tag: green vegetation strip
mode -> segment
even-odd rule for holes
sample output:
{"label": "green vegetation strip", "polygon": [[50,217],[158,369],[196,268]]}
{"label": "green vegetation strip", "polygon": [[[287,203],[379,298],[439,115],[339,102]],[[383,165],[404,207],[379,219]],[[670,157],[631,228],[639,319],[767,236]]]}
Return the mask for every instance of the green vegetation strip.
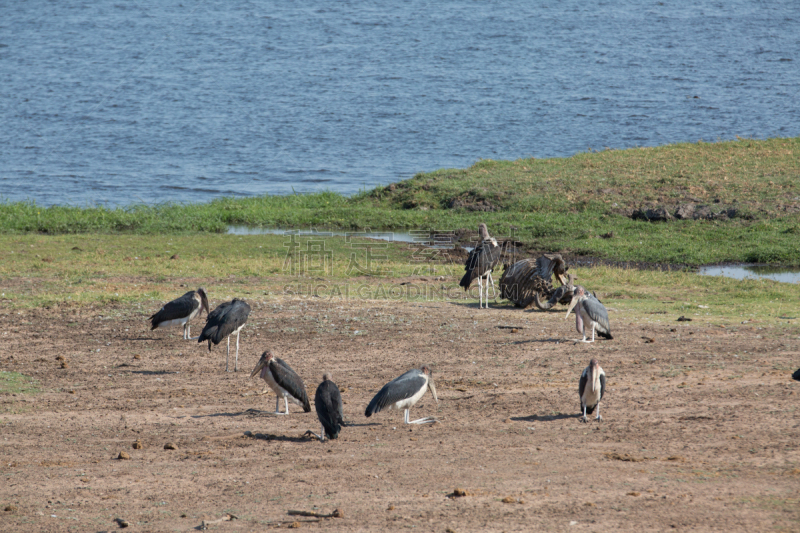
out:
{"label": "green vegetation strip", "polygon": [[[67,308],[93,306],[106,308],[102,314],[131,313],[144,320],[166,302],[201,285],[207,289],[212,307],[235,296],[255,301],[307,298],[329,300],[341,305],[368,300],[428,303],[435,305],[476,305],[477,285],[467,295],[457,284],[463,272],[463,263],[423,253],[414,245],[339,238],[218,235],[197,233],[173,235],[0,235],[0,248],[6,251],[5,260],[0,263],[0,312],[25,313],[26,309],[58,306]],[[800,285],[764,280],[739,280],[680,272],[644,271],[603,266],[591,268],[570,268],[582,284],[598,292],[617,320],[674,322],[682,314],[698,323],[738,325],[746,321],[800,331],[796,302],[800,301]],[[509,302],[500,300],[491,306],[513,308]],[[536,311],[519,311],[523,317]],[[495,278],[499,280],[503,269],[498,269]]]}
{"label": "green vegetation strip", "polygon": [[[84,233],[176,234],[190,232],[225,233],[230,224],[267,227],[362,229],[430,229],[445,231],[467,228],[472,230],[485,221],[494,236],[515,238],[534,248],[608,259],[696,265],[721,262],[755,262],[800,266],[800,138],[672,145],[581,154],[566,158],[501,161],[482,160],[467,169],[445,169],[416,175],[411,179],[348,197],[329,192],[301,195],[219,199],[208,203],[188,205],[168,204],[122,208],[41,207],[29,202],[0,204],[0,232],[7,234],[36,233],[57,234]],[[661,208],[673,213],[682,205],[706,214],[704,218],[656,222],[632,219],[633,212]]]}
{"label": "green vegetation strip", "polygon": [[26,393],[30,394],[38,392],[38,382],[34,379],[28,376],[16,372],[0,371],[0,394],[15,394]]}

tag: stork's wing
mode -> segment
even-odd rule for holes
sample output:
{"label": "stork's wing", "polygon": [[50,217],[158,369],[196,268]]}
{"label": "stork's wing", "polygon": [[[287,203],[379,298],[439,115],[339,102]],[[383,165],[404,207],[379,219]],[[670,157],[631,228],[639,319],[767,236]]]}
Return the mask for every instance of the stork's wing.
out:
{"label": "stork's wing", "polygon": [[171,320],[183,318],[188,316],[199,306],[199,302],[194,299],[194,291],[189,291],[180,297],[166,304],[156,313],[149,318],[151,322],[151,329],[156,329],[160,323]]}
{"label": "stork's wing", "polygon": [[211,341],[215,344],[219,344],[223,340],[229,335],[241,327],[246,322],[251,310],[249,304],[242,300],[236,299],[232,301],[221,304],[209,314],[206,323],[200,336],[197,342],[202,342],[207,339]]}
{"label": "stork's wing", "polygon": [[601,368],[600,380],[601,388],[600,399],[602,399],[604,395],[605,388],[606,382],[606,377],[604,373]]}
{"label": "stork's wing", "polygon": [[371,415],[389,407],[399,401],[410,398],[424,386],[426,381],[422,373],[417,368],[409,371],[388,383],[376,394],[367,407],[365,413],[366,418],[371,416]]}
{"label": "stork's wing", "polygon": [[304,384],[301,378],[282,360],[277,358],[269,362],[269,367],[274,379],[278,385],[287,391],[294,397],[300,399],[303,405],[304,412],[310,412],[311,409],[310,404]]}
{"label": "stork's wing", "polygon": [[793,373],[792,378],[795,380],[800,381],[800,368]]}
{"label": "stork's wing", "polygon": [[581,303],[590,318],[605,330],[605,332],[610,332],[608,313],[605,307],[596,298],[590,297],[583,300]]}
{"label": "stork's wing", "polygon": [[588,372],[589,368],[587,367],[582,373],[580,378],[579,385],[579,397],[582,399],[583,394],[588,381]]}
{"label": "stork's wing", "polygon": [[490,241],[482,241],[477,247],[470,252],[465,265],[465,273],[459,285],[467,289],[475,279],[484,275],[496,266],[500,260],[501,252],[501,248]]}
{"label": "stork's wing", "polygon": [[342,426],[342,399],[338,388],[332,381],[326,380],[321,383],[318,387],[315,394],[315,409],[319,419],[325,430],[326,435],[330,438],[337,438]]}

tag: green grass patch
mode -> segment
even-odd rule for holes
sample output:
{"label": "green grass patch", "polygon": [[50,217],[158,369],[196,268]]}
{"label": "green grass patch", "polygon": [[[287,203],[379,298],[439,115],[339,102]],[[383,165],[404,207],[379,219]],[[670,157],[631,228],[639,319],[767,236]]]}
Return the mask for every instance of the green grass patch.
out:
{"label": "green grass patch", "polygon": [[0,394],[20,394],[22,393],[31,394],[39,392],[38,381],[21,373],[5,371],[0,371]]}
{"label": "green grass patch", "polygon": [[[697,265],[721,262],[751,262],[800,265],[800,138],[787,138],[673,145],[578,154],[568,158],[503,161],[482,160],[466,169],[445,169],[419,174],[408,180],[348,197],[330,192],[303,195],[224,198],[201,204],[164,204],[111,209],[103,207],[42,207],[30,202],[0,203],[0,232],[7,234],[38,233],[52,234],[109,233],[160,235],[192,232],[225,233],[229,225],[272,227],[392,230],[429,229],[444,231],[475,227],[485,221],[493,235],[520,239],[533,248],[617,260]],[[661,207],[672,209],[685,204],[708,207],[714,213],[725,211],[730,217],[657,223],[630,219],[634,210]]]}
{"label": "green grass patch", "polygon": [[[201,285],[208,290],[212,306],[238,296],[255,302],[289,298],[323,298],[341,302],[367,300],[439,302],[443,305],[475,305],[477,287],[468,296],[457,284],[464,271],[462,262],[429,261],[430,256],[411,244],[346,239],[342,237],[305,237],[294,240],[284,236],[246,236],[207,234],[141,235],[116,235],[108,234],[47,236],[28,234],[24,235],[0,235],[0,248],[6,250],[5,260],[0,263],[0,310],[36,308],[50,306],[100,306],[147,317],[165,302]],[[602,266],[590,268],[572,268],[580,283],[597,292],[618,320],[639,320],[643,323],[673,322],[682,314],[698,323],[738,325],[745,321],[759,320],[761,326],[774,325],[800,333],[797,322],[778,318],[793,313],[793,302],[800,300],[800,285],[764,280],[739,280],[680,272],[647,271]],[[294,244],[301,264],[286,262]],[[512,307],[506,300],[492,305]],[[498,282],[502,272],[497,270],[495,278]]]}

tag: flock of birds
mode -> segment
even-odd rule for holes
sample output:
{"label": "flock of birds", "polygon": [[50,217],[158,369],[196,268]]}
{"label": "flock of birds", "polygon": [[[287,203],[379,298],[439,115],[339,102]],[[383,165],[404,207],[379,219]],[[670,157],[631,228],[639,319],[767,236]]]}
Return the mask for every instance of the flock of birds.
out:
{"label": "flock of birds", "polygon": [[[237,298],[221,304],[210,312],[206,290],[200,288],[195,291],[190,291],[165,305],[149,318],[152,330],[180,325],[184,328],[183,340],[208,341],[208,350],[227,338],[226,372],[229,371],[230,337],[236,333],[236,346],[234,372],[238,370],[239,335],[249,316],[251,309],[247,302]],[[411,369],[383,386],[370,402],[365,411],[366,418],[388,409],[404,410],[404,424],[424,424],[437,422],[432,416],[409,421],[409,411],[429,389],[438,405],[438,398],[431,370],[427,365],[417,369]],[[275,415],[289,415],[289,400],[303,408],[304,412],[312,411],[303,380],[285,361],[266,349],[249,377],[259,376],[276,395]],[[501,250],[496,240],[490,236],[486,224],[479,224],[480,240],[468,256],[460,285],[467,291],[475,279],[479,282],[479,308],[484,308],[483,293],[486,292],[486,308],[488,308],[488,288],[495,285],[490,273],[500,262]],[[582,286],[576,286],[565,319],[575,308],[576,330],[584,336],[575,342],[595,343],[595,334],[612,340],[607,311],[601,302]],[[322,441],[326,438],[337,439],[344,424],[342,401],[339,388],[333,381],[330,373],[325,373],[315,393],[315,409],[321,425],[320,434],[306,432]],[[580,376],[579,391],[582,415],[581,421],[588,422],[587,416],[597,410],[596,420],[601,420],[599,404],[605,392],[606,376],[597,359],[592,359]],[[199,336],[191,338],[189,322],[201,314],[204,309],[207,315],[206,322]],[[281,398],[284,400],[284,412],[280,411]],[[586,339],[590,328],[591,340]]]}

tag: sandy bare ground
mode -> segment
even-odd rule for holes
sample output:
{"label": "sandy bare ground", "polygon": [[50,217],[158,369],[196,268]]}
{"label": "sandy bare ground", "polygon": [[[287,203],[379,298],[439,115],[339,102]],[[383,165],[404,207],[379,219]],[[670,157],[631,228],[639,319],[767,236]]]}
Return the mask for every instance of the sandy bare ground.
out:
{"label": "sandy bare ground", "polygon": [[[615,340],[575,345],[574,320],[563,321],[564,309],[549,313],[500,308],[484,311],[460,302],[403,303],[380,301],[276,298],[250,301],[254,310],[242,335],[239,373],[224,373],[225,350],[182,340],[180,330],[149,332],[144,321],[156,308],[124,307],[0,311],[0,368],[36,377],[42,393],[0,396],[0,531],[117,531],[122,518],[132,531],[187,531],[231,513],[238,519],[208,526],[217,531],[254,531],[280,527],[340,531],[527,531],[800,530],[800,385],[788,377],[800,361],[797,338],[757,323],[710,326],[661,314],[645,321],[611,312]],[[291,404],[291,416],[274,417],[275,395],[258,395],[264,383],[247,376],[265,347],[273,349],[304,378],[311,397],[325,370],[343,390],[347,426],[337,441],[320,443],[302,436],[309,429],[320,431],[316,416]],[[411,411],[411,417],[436,416],[442,422],[428,426],[403,426],[402,412],[390,411],[365,419],[364,406],[385,382],[422,363],[432,366],[441,402],[438,408],[429,394]],[[598,357],[610,380],[602,406],[603,422],[579,423],[578,376],[591,357]],[[329,513],[339,508],[343,518],[289,517],[289,509]],[[455,488],[468,495],[453,498]],[[116,459],[123,450],[131,459]]]}

